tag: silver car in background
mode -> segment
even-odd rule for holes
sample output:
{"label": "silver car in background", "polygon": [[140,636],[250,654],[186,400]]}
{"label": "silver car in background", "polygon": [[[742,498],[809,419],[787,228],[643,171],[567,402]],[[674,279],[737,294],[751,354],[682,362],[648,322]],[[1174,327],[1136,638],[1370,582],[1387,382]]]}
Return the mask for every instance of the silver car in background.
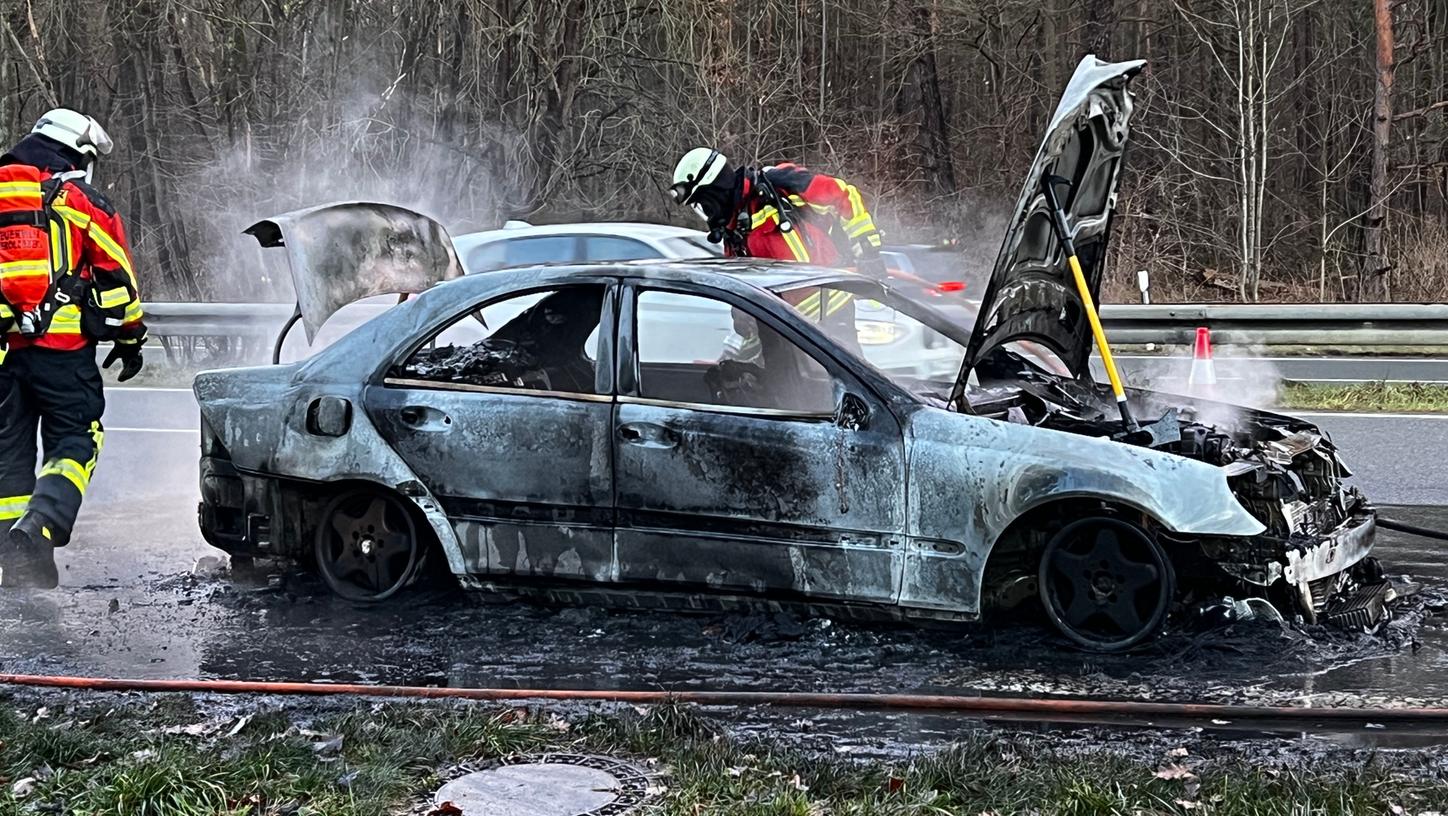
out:
{"label": "silver car in background", "polygon": [[719,245],[709,243],[701,231],[667,225],[625,222],[590,222],[535,226],[521,221],[509,221],[502,228],[456,236],[453,241],[459,259],[469,274],[492,271],[510,267],[555,263],[604,262],[667,259],[701,259],[721,256]]}

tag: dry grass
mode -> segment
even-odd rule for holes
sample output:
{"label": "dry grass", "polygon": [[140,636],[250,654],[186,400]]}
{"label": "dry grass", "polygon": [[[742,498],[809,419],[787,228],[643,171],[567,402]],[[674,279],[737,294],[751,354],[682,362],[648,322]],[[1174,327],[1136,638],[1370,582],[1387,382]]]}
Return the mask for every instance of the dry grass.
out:
{"label": "dry grass", "polygon": [[1418,383],[1371,383],[1341,386],[1321,384],[1288,382],[1283,385],[1280,407],[1299,410],[1361,411],[1378,412],[1448,412],[1448,386]]}
{"label": "dry grass", "polygon": [[[1113,244],[1110,271],[1103,285],[1103,303],[1139,303],[1136,269],[1145,268],[1151,273],[1151,297],[1157,303],[1238,303],[1235,271],[1205,259],[1199,264],[1184,264],[1181,259],[1157,259],[1150,246],[1129,246],[1130,232],[1126,231]],[[1432,218],[1413,219],[1403,215],[1390,225],[1388,242],[1392,267],[1389,277],[1390,300],[1404,303],[1448,301],[1448,224]],[[1325,292],[1320,283],[1321,268],[1314,252],[1298,252],[1295,258],[1269,258],[1261,281],[1260,302],[1273,303],[1355,302],[1354,285],[1361,258],[1355,253],[1340,248],[1329,252]]]}

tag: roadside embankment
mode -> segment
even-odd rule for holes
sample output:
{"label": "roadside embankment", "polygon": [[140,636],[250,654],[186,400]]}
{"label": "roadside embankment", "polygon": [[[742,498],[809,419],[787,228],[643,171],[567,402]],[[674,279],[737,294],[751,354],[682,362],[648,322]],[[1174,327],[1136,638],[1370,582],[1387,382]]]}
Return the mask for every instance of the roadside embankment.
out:
{"label": "roadside embankment", "polygon": [[1432,751],[1362,753],[1303,740],[1262,739],[1226,742],[1193,732],[1102,739],[1102,731],[1025,734],[973,729],[963,720],[959,740],[948,748],[899,760],[847,758],[786,735],[809,730],[805,720],[769,739],[741,736],[713,714],[673,704],[645,708],[541,709],[452,703],[390,704],[252,699],[251,705],[190,695],[80,695],[48,692],[1,695],[0,814],[43,812],[155,814],[351,814],[426,813],[428,796],[463,762],[473,765],[523,754],[584,751],[629,758],[655,775],[645,812],[663,814],[817,814],[1144,813],[1289,814],[1427,813],[1448,808],[1444,757]]}

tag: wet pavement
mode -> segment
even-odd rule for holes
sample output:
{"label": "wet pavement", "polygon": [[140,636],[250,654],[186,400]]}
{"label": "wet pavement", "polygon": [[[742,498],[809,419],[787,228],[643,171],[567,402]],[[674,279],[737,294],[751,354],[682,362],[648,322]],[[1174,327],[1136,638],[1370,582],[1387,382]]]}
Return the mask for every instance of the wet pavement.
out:
{"label": "wet pavement", "polygon": [[[1392,623],[1371,635],[1252,622],[1207,630],[1177,630],[1141,652],[1113,657],[1080,653],[1033,622],[1006,627],[926,628],[735,614],[688,615],[486,603],[454,590],[416,593],[405,602],[367,608],[334,598],[315,580],[292,571],[270,582],[188,574],[195,558],[212,554],[195,531],[194,516],[177,512],[177,499],[157,496],[126,503],[104,500],[88,510],[74,545],[63,553],[63,588],[54,592],[0,593],[0,672],[171,678],[199,677],[498,687],[851,691],[1058,695],[1245,703],[1327,705],[1448,704],[1448,572],[1438,543],[1384,531],[1378,551],[1390,575],[1408,574],[1425,586],[1423,594],[1405,603]],[[1383,515],[1429,528],[1448,529],[1448,508],[1388,507]]]}

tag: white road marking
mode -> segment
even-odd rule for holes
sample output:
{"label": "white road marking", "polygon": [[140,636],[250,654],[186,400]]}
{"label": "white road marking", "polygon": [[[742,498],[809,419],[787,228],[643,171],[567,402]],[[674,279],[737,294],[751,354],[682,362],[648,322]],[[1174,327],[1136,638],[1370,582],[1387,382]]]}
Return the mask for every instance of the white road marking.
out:
{"label": "white road marking", "polygon": [[1305,376],[1303,377],[1284,377],[1285,380],[1308,383],[1331,383],[1364,384],[1384,383],[1389,384],[1410,384],[1441,385],[1448,384],[1448,380],[1389,379],[1344,378],[1340,379]]}
{"label": "white road marking", "polygon": [[190,429],[176,428],[148,428],[126,427],[117,427],[105,426],[103,429],[105,433],[120,432],[151,433],[180,433],[198,435],[200,430],[195,428]]}
{"label": "white road marking", "polygon": [[105,392],[128,392],[132,391],[137,392],[157,392],[192,393],[192,388],[174,387],[125,386],[105,386]]}
{"label": "white road marking", "polygon": [[1350,418],[1381,419],[1430,419],[1441,420],[1448,419],[1448,414],[1426,413],[1393,413],[1317,411],[1311,412],[1293,411],[1289,409],[1273,409],[1271,410],[1289,411],[1291,416],[1308,417]]}

